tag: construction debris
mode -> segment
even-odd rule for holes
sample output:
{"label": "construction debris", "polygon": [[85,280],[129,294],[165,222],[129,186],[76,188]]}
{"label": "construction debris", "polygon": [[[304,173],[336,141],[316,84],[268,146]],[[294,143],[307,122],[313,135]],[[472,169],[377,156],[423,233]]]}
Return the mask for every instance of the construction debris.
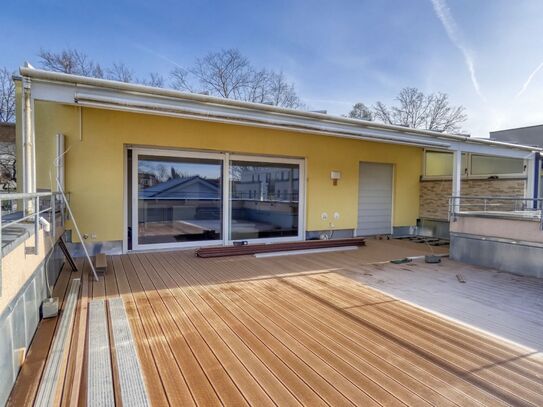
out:
{"label": "construction debris", "polygon": [[285,243],[263,244],[255,244],[214,247],[201,248],[196,251],[196,255],[203,258],[218,257],[246,255],[251,255],[259,253],[265,253],[285,251],[304,250],[323,248],[354,246],[364,246],[366,241],[362,238],[345,238],[347,239],[315,240]]}
{"label": "construction debris", "polygon": [[100,253],[96,255],[95,260],[95,268],[97,272],[105,273],[107,270],[107,259],[105,254],[101,253]]}
{"label": "construction debris", "polygon": [[441,256],[431,255],[426,255],[425,258],[425,262],[428,263],[432,264],[441,263]]}
{"label": "construction debris", "polygon": [[462,283],[466,283],[466,282],[463,275],[461,274],[456,274],[456,276],[459,282]]}

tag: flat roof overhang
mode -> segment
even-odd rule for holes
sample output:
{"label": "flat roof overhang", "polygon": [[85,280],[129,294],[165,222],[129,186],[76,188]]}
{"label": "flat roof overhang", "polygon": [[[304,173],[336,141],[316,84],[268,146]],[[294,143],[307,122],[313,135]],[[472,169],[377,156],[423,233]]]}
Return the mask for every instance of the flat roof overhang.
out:
{"label": "flat roof overhang", "polygon": [[488,140],[415,129],[311,112],[307,112],[262,104],[220,98],[197,94],[101,79],[84,77],[23,67],[20,72],[24,80],[31,80],[31,96],[33,100],[48,101],[78,106],[193,119],[256,127],[272,128],[289,131],[323,135],[377,142],[390,143],[430,148],[516,158],[531,159],[534,152],[542,152],[538,148]]}

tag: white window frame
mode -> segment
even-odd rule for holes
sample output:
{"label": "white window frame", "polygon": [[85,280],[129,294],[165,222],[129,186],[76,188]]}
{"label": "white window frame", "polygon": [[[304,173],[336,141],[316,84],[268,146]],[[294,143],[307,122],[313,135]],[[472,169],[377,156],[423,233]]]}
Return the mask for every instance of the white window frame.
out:
{"label": "white window frame", "polygon": [[[295,164],[299,165],[298,235],[286,237],[268,238],[246,239],[249,243],[269,243],[305,240],[306,196],[306,180],[305,176],[306,162],[304,158],[294,158],[238,154],[232,154],[225,152],[194,151],[173,149],[147,148],[129,147],[132,151],[132,172],[131,176],[132,190],[132,196],[127,199],[127,205],[132,205],[132,251],[188,248],[223,245],[231,245],[235,240],[230,240],[230,221],[231,215],[230,192],[231,185],[230,174],[231,161],[244,161],[261,163],[290,164]],[[223,166],[222,193],[222,239],[205,241],[146,244],[139,244],[138,209],[138,164],[140,155],[151,155],[176,158],[196,158],[220,160]]]}
{"label": "white window frame", "polygon": [[[288,164],[295,164],[299,165],[299,194],[298,205],[299,209],[298,218],[298,235],[296,236],[269,238],[245,239],[229,240],[224,244],[233,244],[234,241],[244,240],[250,243],[274,243],[305,240],[305,226],[306,208],[305,203],[306,199],[305,174],[305,159],[268,156],[242,155],[240,154],[229,154],[227,178],[228,182],[227,188],[228,204],[228,216],[224,216],[228,222],[231,217],[230,192],[231,187],[230,180],[230,161],[244,161],[261,163]],[[227,228],[228,234],[225,236],[230,236],[230,226],[228,223]]]}
{"label": "white window frame", "polygon": [[[511,174],[499,174],[473,175],[471,172],[471,159],[473,155],[484,156],[485,154],[463,152],[462,154],[466,154],[467,160],[467,174],[463,173],[461,175],[461,179],[470,180],[485,180],[491,177],[497,177],[497,179],[527,179],[527,170],[524,169],[523,173]],[[422,157],[422,174],[421,181],[444,180],[452,180],[452,175],[432,176],[426,176],[426,152],[452,153],[452,151],[431,148],[433,149],[424,149]],[[497,156],[487,155],[491,157],[502,158]],[[524,160],[524,165],[526,168],[526,160]]]}

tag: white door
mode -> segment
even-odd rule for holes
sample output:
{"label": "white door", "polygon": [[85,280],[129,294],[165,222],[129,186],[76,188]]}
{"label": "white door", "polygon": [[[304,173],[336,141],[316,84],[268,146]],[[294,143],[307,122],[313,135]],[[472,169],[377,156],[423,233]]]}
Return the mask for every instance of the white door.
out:
{"label": "white door", "polygon": [[357,235],[362,236],[384,234],[388,234],[392,233],[392,207],[393,185],[393,166],[389,164],[365,163],[360,163],[359,170],[359,194],[358,217]]}

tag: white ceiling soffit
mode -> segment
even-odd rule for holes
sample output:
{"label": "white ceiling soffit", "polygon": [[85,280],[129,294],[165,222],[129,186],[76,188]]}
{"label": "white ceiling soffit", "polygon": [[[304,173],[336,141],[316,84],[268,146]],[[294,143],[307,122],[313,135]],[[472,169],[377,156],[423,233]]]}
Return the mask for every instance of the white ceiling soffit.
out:
{"label": "white ceiling soffit", "polygon": [[365,127],[356,123],[341,123],[336,117],[323,115],[317,118],[271,111],[265,111],[254,108],[224,104],[204,102],[188,99],[151,95],[135,92],[106,89],[87,85],[37,80],[32,80],[32,97],[37,100],[45,100],[92,107],[188,118],[260,127],[275,128],[299,132],[329,135],[339,137],[451,150],[459,149],[466,152],[518,158],[529,158],[531,151],[526,148],[520,148],[516,146],[460,137],[417,135],[417,131],[402,128],[382,129],[375,127]]}

